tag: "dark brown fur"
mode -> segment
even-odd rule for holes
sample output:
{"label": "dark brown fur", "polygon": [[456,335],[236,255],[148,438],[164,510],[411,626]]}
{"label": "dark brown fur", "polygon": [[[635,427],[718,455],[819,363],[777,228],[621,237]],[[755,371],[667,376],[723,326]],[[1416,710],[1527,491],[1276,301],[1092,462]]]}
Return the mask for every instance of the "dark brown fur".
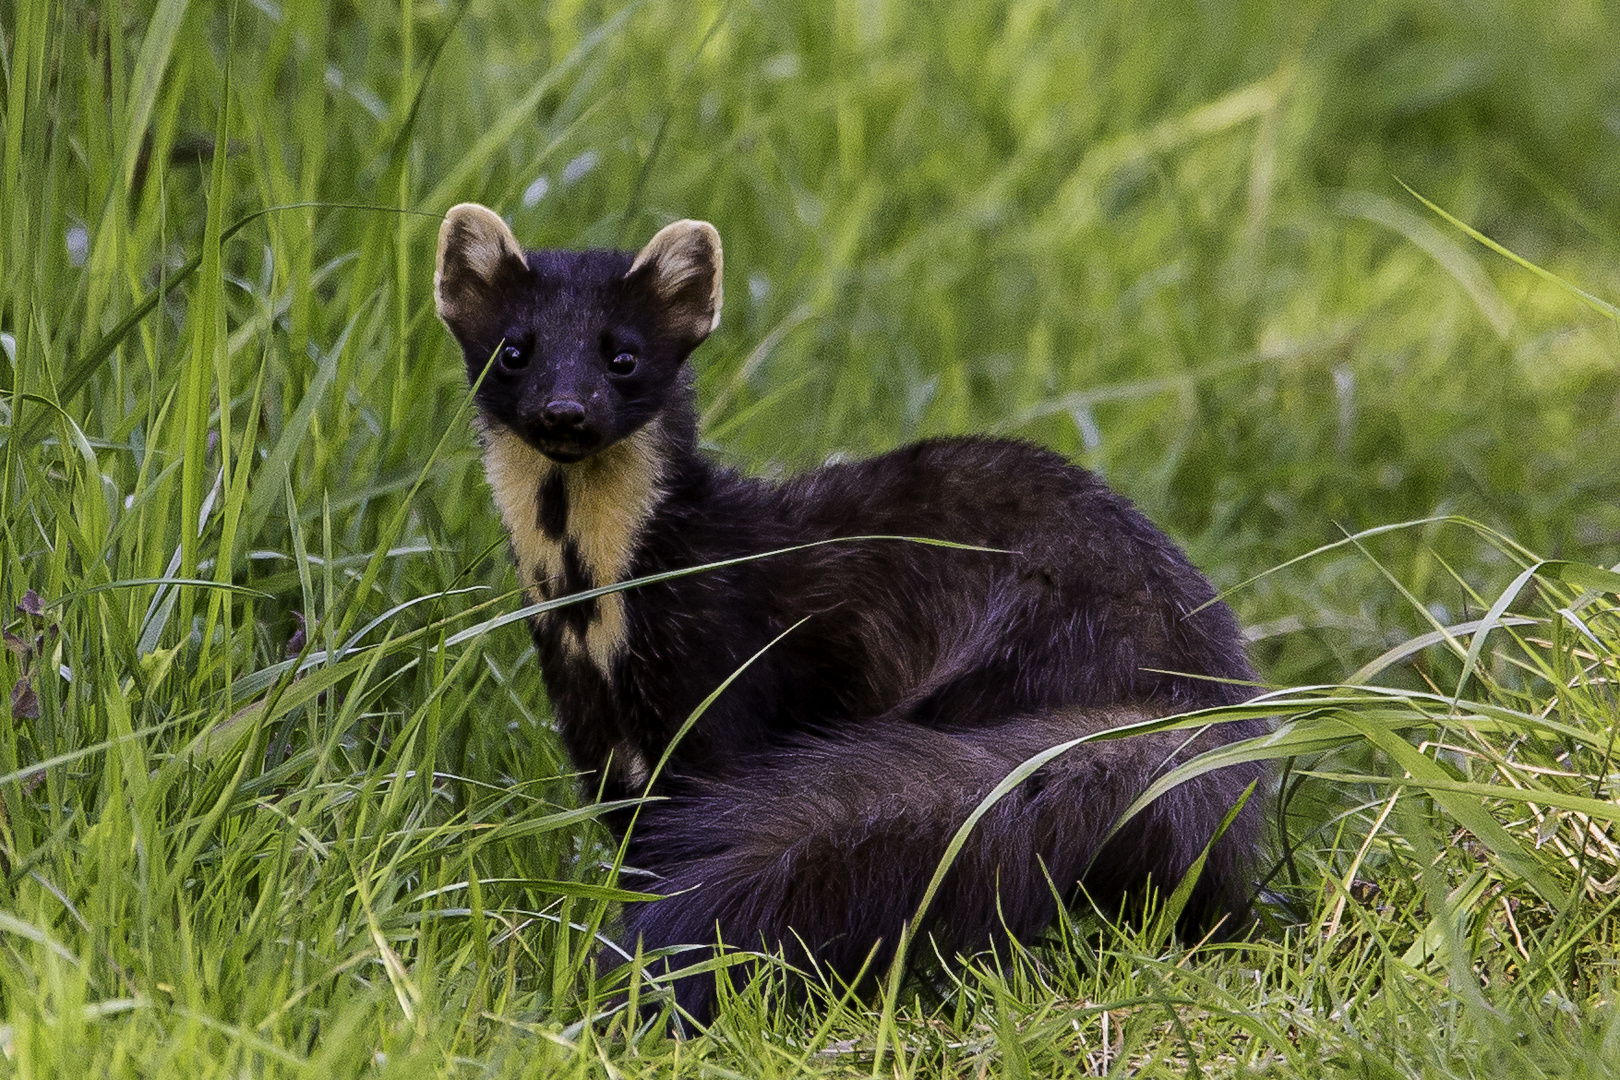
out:
{"label": "dark brown fur", "polygon": [[[911,916],[953,832],[1003,776],[1043,748],[1126,721],[1244,700],[1251,673],[1235,619],[1177,547],[1099,479],[1028,443],[982,439],[929,440],[865,461],[827,466],[779,484],[730,472],[697,452],[688,356],[719,318],[720,249],[712,228],[687,221],[664,229],[641,254],[522,252],[503,223],[484,208],[456,207],[440,237],[438,303],[476,382],[490,477],[530,592],[538,598],[813,542],[863,536],[922,536],[999,551],[971,551],[881,538],[834,543],[642,587],[550,612],[535,621],[535,639],[560,731],[571,755],[613,798],[639,793],[672,737],[699,702],[775,637],[804,620],[742,673],[675,748],[632,837],[631,861],[659,875],[667,899],[628,907],[626,927],[650,949],[686,943],[778,948],[849,978],[880,939],[879,963]],[[1049,764],[983,818],[931,909],[927,926],[944,952],[975,949],[1006,932],[1027,940],[1056,915],[1050,882],[1111,904],[1149,879],[1168,888],[1187,871],[1248,785],[1265,780],[1262,765],[1231,766],[1176,787],[1103,845],[1120,812],[1167,767],[1215,744],[1262,733],[1260,721],[1238,721],[1199,734],[1164,733],[1086,744]],[[1215,846],[1189,906],[1193,919],[1240,913],[1249,901],[1249,866],[1260,842],[1262,796],[1254,798]],[[713,1007],[709,980],[686,979],[680,1001],[700,1017]]]}

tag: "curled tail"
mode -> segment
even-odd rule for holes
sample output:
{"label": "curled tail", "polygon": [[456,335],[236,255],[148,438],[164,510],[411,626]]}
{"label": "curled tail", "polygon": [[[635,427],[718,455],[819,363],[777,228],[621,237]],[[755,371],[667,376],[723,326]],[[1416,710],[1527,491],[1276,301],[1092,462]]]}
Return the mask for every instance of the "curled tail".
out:
{"label": "curled tail", "polygon": [[[811,962],[847,980],[854,977],[877,943],[872,970],[883,970],[958,827],[1007,774],[1042,750],[1091,732],[1150,718],[1151,711],[1094,708],[1065,710],[976,729],[941,731],[899,721],[870,724],[830,737],[801,741],[739,764],[729,781],[688,784],[643,809],[630,860],[662,877],[652,888],[666,898],[627,908],[627,930],[648,949],[722,941],[736,948],[782,950],[791,963]],[[1218,744],[1262,733],[1261,721],[1239,721],[1195,735],[1183,729],[1082,744],[1047,764],[987,811],[962,847],[923,923],[944,956],[975,951],[1009,933],[1024,941],[1040,933],[1057,915],[1049,878],[1063,892],[1081,885],[1100,904],[1111,905],[1148,880],[1167,888],[1180,881],[1249,784],[1265,776],[1263,763],[1232,766],[1196,777],[1170,790],[1104,842],[1123,810],[1166,769]],[[1242,912],[1250,900],[1249,868],[1260,842],[1262,798],[1255,797],[1214,845],[1186,912],[1193,921]],[[714,983],[700,975],[677,985],[678,1003],[701,1020],[713,1009]]]}

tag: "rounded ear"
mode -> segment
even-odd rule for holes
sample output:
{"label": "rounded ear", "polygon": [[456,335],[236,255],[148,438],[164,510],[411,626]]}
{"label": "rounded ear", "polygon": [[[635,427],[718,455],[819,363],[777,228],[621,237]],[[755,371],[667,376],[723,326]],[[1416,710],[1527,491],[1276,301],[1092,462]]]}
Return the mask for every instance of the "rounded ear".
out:
{"label": "rounded ear", "polygon": [[637,255],[626,277],[643,276],[658,301],[665,305],[666,317],[677,331],[690,338],[694,345],[702,341],[718,326],[723,299],[721,242],[717,230],[707,222],[687,219],[674,222],[661,229]]}
{"label": "rounded ear", "polygon": [[454,331],[467,327],[498,303],[501,286],[514,275],[528,271],[523,251],[506,222],[492,210],[476,203],[463,203],[452,208],[446,215],[439,234],[434,281],[436,308],[441,319]]}

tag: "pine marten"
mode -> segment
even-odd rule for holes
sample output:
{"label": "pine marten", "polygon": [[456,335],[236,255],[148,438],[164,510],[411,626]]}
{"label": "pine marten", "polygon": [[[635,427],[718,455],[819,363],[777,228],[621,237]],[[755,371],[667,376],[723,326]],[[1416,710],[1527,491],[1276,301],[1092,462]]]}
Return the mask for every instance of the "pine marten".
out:
{"label": "pine marten", "polygon": [[[686,943],[776,949],[850,979],[870,957],[881,971],[953,835],[979,801],[1018,764],[1045,748],[1101,728],[1245,699],[1253,676],[1235,618],[1177,546],[1097,477],[1032,444],[997,438],[930,439],[867,460],[831,464],[779,482],[737,474],[699,452],[690,354],[719,324],[723,252],[714,226],[686,219],[663,227],[641,251],[525,251],[496,212],[465,203],[449,210],[438,239],[436,310],[462,348],[475,396],[487,475],[525,589],[538,602],[628,580],[792,547],[798,550],[632,588],[549,610],[532,623],[541,669],[565,749],[607,799],[651,793],[630,836],[629,862],[658,875],[659,900],[627,906],[626,929],[648,949]],[[1041,769],[983,818],[946,879],[924,922],[943,956],[1042,932],[1058,911],[1051,885],[1109,905],[1150,879],[1166,889],[1180,881],[1252,783],[1264,789],[1264,765],[1238,764],[1183,782],[1106,839],[1121,812],[1164,770],[1212,746],[1264,733],[1263,720],[1237,720],[1200,732],[1159,732],[1081,745]],[[1213,844],[1187,911],[1196,920],[1244,911],[1263,824],[1262,795],[1254,796]],[[712,1011],[716,986],[705,976],[681,980],[677,1001],[700,1019]],[[786,630],[714,700],[652,778],[675,733],[701,701]],[[937,538],[958,548],[881,537]]]}

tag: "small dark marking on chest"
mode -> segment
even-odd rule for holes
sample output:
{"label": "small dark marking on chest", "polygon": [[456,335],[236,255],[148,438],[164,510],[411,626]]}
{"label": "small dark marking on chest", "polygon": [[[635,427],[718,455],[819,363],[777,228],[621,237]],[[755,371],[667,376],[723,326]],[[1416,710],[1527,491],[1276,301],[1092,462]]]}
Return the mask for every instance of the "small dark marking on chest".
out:
{"label": "small dark marking on chest", "polygon": [[552,469],[538,487],[536,525],[549,540],[560,541],[566,533],[569,513],[568,494],[565,475],[561,469]]}
{"label": "small dark marking on chest", "polygon": [[[577,544],[571,537],[561,544],[561,552],[563,568],[562,595],[570,595],[594,588],[595,583],[585,566]],[[564,621],[583,641],[589,624],[598,618],[598,600],[592,599],[572,604],[558,611]]]}

